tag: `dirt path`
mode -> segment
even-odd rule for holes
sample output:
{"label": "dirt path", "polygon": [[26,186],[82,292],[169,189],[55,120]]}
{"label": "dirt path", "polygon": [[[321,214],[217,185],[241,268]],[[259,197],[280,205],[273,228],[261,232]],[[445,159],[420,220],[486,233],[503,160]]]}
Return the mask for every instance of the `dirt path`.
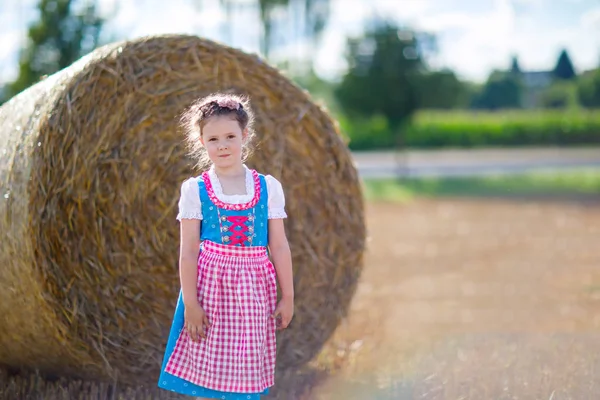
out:
{"label": "dirt path", "polygon": [[337,332],[331,346],[345,366],[310,395],[310,399],[578,399],[600,399],[600,205],[562,204],[498,201],[432,200],[403,205],[371,204],[368,211],[370,240],[365,270],[348,319]]}

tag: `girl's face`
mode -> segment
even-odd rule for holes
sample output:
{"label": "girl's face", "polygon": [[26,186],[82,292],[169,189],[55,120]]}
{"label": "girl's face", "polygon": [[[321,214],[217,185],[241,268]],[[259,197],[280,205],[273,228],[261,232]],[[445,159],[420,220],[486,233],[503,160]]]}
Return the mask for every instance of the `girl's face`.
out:
{"label": "girl's face", "polygon": [[247,132],[242,130],[237,120],[224,116],[210,118],[202,128],[201,141],[208,153],[208,155],[215,167],[226,168],[241,164],[242,160],[242,148],[243,142],[247,136]]}

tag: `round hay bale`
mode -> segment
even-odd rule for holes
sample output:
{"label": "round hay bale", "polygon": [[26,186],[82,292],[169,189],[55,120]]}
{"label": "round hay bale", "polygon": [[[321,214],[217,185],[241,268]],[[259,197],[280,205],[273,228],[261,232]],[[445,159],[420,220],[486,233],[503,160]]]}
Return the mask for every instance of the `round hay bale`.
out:
{"label": "round hay bale", "polygon": [[198,37],[169,35],[152,37],[105,46],[20,94],[0,108],[0,183],[0,316],[0,364],[16,367],[34,367],[46,372],[105,379],[125,378],[133,382],[153,382],[157,377],[179,287],[177,204],[181,182],[194,173],[178,124],[180,112],[196,98],[218,90],[249,94],[256,113],[259,148],[248,164],[281,180],[286,193],[288,215],[287,230],[293,254],[297,311],[291,328],[279,334],[278,369],[301,365],[314,356],[339,323],[354,292],[361,269],[365,238],[362,197],[357,171],[332,119],[307,94],[257,57]]}

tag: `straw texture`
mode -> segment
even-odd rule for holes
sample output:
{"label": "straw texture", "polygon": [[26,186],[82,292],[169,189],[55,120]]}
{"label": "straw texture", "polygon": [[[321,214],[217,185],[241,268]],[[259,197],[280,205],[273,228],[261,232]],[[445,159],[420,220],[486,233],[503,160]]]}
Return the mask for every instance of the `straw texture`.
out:
{"label": "straw texture", "polygon": [[255,113],[258,147],[248,165],[281,180],[286,194],[287,229],[293,254],[297,310],[291,327],[279,335],[278,369],[301,366],[316,354],[338,324],[348,306],[361,271],[365,237],[362,196],[356,169],[332,119],[308,95],[258,58],[214,42],[191,36],[170,35],[149,37],[102,47],[68,68],[40,82],[0,107],[0,306],[0,365],[40,369],[44,373],[145,383],[156,380],[179,288],[177,267],[179,232],[176,217],[180,183],[200,171],[193,171],[178,124],[179,114],[196,98],[218,90],[250,95]]}

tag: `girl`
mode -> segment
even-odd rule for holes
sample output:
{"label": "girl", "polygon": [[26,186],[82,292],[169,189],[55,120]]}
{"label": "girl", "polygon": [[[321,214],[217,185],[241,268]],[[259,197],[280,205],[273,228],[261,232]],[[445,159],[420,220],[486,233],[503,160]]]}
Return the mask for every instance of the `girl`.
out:
{"label": "girl", "polygon": [[[259,399],[274,383],[276,348],[276,330],[286,328],[293,317],[294,299],[291,256],[283,222],[286,217],[284,194],[280,183],[274,177],[260,174],[246,167],[243,162],[253,135],[252,127],[253,115],[246,99],[233,95],[217,94],[198,100],[184,114],[188,140],[194,154],[200,156],[200,168],[210,167],[206,173],[182,182],[178,218],[180,222],[180,271],[181,289],[158,383],[160,388],[199,398],[237,400]],[[277,277],[281,291],[281,299],[277,304]]]}

